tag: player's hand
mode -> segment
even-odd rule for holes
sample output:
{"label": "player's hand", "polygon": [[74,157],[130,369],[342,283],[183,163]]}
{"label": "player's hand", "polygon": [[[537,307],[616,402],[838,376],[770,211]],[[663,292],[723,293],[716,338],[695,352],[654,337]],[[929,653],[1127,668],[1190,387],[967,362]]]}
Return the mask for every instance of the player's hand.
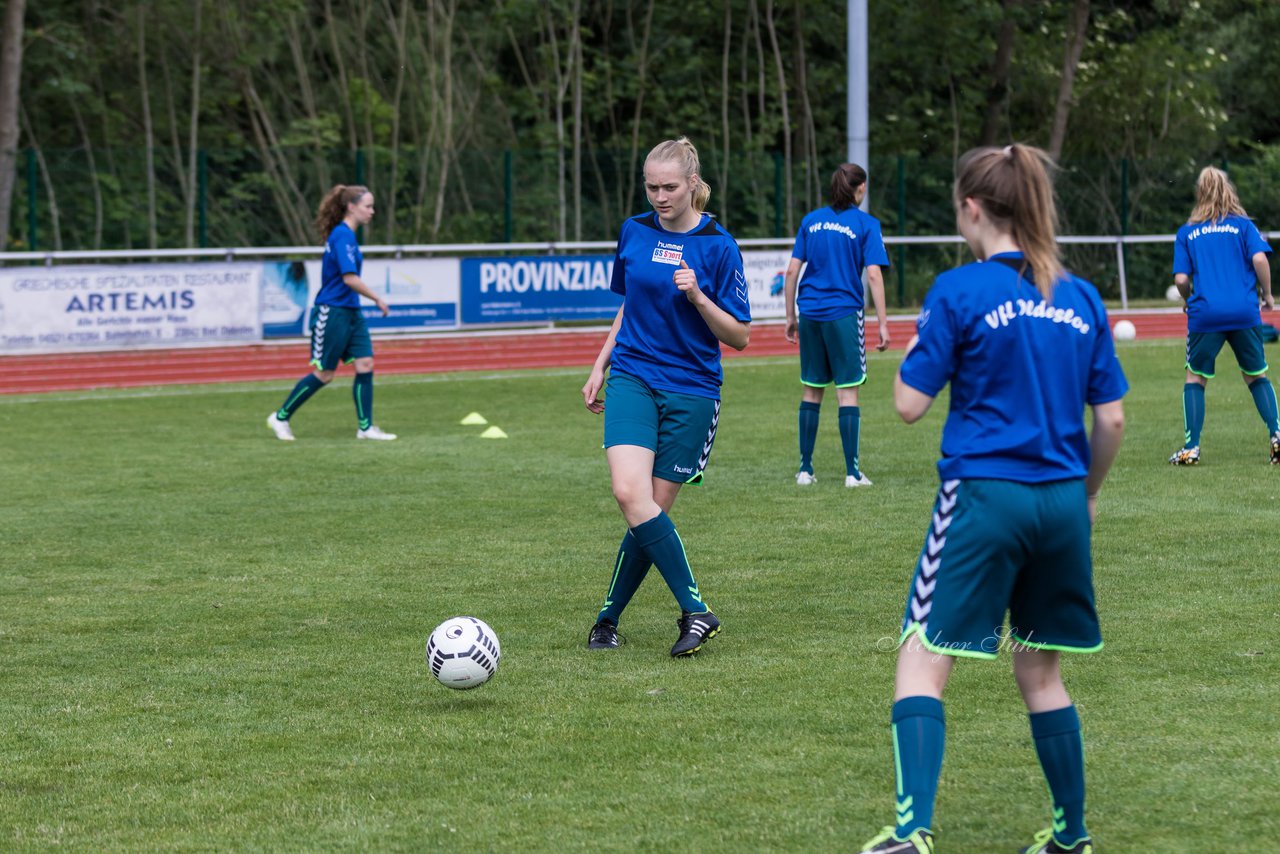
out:
{"label": "player's hand", "polygon": [[389,316],[389,305],[382,299],[379,298],[374,300],[377,307],[378,307],[384,317]]}
{"label": "player's hand", "polygon": [[598,396],[604,382],[603,372],[593,369],[586,383],[581,390],[586,408],[593,413],[599,414],[604,411],[605,403]]}
{"label": "player's hand", "polygon": [[879,325],[879,342],[875,349],[878,351],[885,351],[889,346],[891,342],[887,321],[882,321]]}
{"label": "player's hand", "polygon": [[1092,526],[1096,519],[1098,494],[1087,496],[1087,502],[1088,514],[1091,526]]}
{"label": "player's hand", "polygon": [[1275,300],[1273,294],[1265,294],[1263,297],[1262,304],[1266,311],[1275,311]]}
{"label": "player's hand", "polygon": [[785,340],[790,343],[795,344],[798,342],[798,321],[790,319],[786,321],[784,329]]}
{"label": "player's hand", "polygon": [[682,260],[679,268],[673,274],[673,280],[678,289],[684,293],[690,302],[697,305],[705,298],[699,288],[696,273]]}

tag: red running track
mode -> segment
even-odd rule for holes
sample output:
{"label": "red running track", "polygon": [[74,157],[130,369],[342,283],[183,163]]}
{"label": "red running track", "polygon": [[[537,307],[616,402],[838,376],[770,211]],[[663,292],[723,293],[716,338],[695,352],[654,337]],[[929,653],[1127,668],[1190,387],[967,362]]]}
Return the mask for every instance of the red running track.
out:
{"label": "red running track", "polygon": [[[307,371],[308,348],[305,342],[295,341],[279,344],[208,348],[146,349],[106,352],[0,356],[0,394],[13,394],[164,385],[295,379]],[[411,338],[380,338],[375,341],[376,369],[380,375],[579,366],[587,367],[594,361],[608,330],[592,329],[577,331],[430,334]],[[1134,322],[1139,339],[1185,337],[1185,315],[1178,311],[1113,312],[1112,321],[1123,318]],[[725,348],[726,357],[796,355],[796,346],[785,341],[781,323],[758,323],[753,327],[750,346],[743,354]],[[891,348],[902,349],[914,333],[914,317],[890,318]]]}

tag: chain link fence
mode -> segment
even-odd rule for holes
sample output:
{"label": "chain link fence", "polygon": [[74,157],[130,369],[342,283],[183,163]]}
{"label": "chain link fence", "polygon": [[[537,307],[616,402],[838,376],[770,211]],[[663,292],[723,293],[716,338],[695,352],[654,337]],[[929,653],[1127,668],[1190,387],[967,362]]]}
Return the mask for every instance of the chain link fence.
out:
{"label": "chain link fence", "polygon": [[[584,149],[576,162],[572,152],[541,149],[440,151],[412,148],[325,152],[302,147],[275,149],[152,149],[48,149],[19,151],[8,252],[312,245],[319,242],[309,227],[317,202],[333,183],[366,184],[376,193],[378,216],[363,239],[369,244],[491,243],[613,240],[623,218],[647,210],[640,173],[644,153]],[[1116,160],[1063,162],[1057,180],[1062,235],[1171,235],[1190,213],[1199,161]],[[779,152],[702,150],[703,176],[713,187],[710,209],[738,239],[791,238],[803,214],[825,203],[828,178],[840,161],[787,163]],[[951,195],[952,161],[888,154],[871,158],[868,203],[887,237],[945,236],[956,233]],[[1104,298],[1119,300],[1123,280],[1129,300],[1162,299],[1170,281],[1171,247],[1164,241],[1126,245],[1120,253],[1113,242],[1063,244],[1068,267],[1097,285]],[[891,305],[917,306],[936,273],[969,259],[962,243],[893,244],[886,287]],[[1244,204],[1264,232],[1280,225],[1280,157],[1220,163],[1236,181]]]}

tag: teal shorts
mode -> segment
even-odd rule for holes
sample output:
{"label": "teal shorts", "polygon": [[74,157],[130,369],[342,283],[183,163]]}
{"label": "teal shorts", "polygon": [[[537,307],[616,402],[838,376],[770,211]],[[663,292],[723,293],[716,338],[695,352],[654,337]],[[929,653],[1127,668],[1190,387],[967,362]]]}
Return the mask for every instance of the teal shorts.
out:
{"label": "teal shorts", "polygon": [[900,642],[916,633],[930,651],[955,656],[994,659],[1001,647],[1013,641],[1032,648],[1093,653],[1102,646],[1092,582],[1091,531],[1083,479],[1037,484],[975,479],[944,481],[938,494],[930,526],[909,591]]}
{"label": "teal shorts", "polygon": [[1188,332],[1187,339],[1185,368],[1193,373],[1206,378],[1214,378],[1216,358],[1225,343],[1231,347],[1241,371],[1247,376],[1259,376],[1268,370],[1260,327],[1224,332]]}
{"label": "teal shorts", "polygon": [[798,322],[801,371],[801,381],[805,386],[824,387],[833,383],[838,387],[855,387],[864,383],[866,378],[864,314],[860,311],[844,318],[828,321],[809,320],[801,316]]}
{"label": "teal shorts", "polygon": [[311,365],[322,371],[334,371],[340,363],[347,364],[359,358],[373,357],[373,349],[367,324],[360,308],[319,305],[313,307],[311,315]]}
{"label": "teal shorts", "polygon": [[635,376],[611,371],[607,381],[604,426],[604,447],[631,445],[647,448],[655,453],[653,476],[669,481],[696,484],[702,481],[716,433],[720,408],[720,400],[653,389]]}

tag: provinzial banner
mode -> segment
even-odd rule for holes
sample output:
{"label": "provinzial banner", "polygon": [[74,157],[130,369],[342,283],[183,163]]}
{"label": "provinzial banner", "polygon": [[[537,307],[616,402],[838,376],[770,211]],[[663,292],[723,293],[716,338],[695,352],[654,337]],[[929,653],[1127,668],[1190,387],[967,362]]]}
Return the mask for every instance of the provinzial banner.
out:
{"label": "provinzial banner", "polygon": [[208,263],[7,268],[0,270],[0,351],[6,354],[177,346],[190,344],[254,342],[263,337],[259,312],[261,264]]}
{"label": "provinzial banner", "polygon": [[467,258],[461,261],[461,314],[463,324],[517,323],[574,320],[610,319],[616,314],[623,300],[609,289],[615,257],[611,254],[591,256],[544,256]]}

